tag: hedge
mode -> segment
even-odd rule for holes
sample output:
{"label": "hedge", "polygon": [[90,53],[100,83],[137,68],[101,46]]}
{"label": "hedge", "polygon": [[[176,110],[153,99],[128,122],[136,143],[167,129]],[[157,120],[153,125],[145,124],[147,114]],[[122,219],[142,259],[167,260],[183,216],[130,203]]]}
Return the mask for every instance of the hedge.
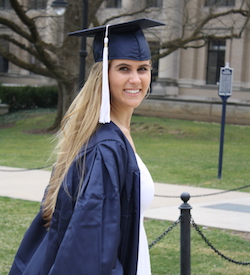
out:
{"label": "hedge", "polygon": [[42,108],[53,108],[57,106],[58,91],[57,87],[51,86],[43,86],[39,87],[27,86],[20,86],[16,87],[8,86],[0,86],[0,103],[8,104],[10,107],[10,111],[24,109],[30,109],[39,107]]}

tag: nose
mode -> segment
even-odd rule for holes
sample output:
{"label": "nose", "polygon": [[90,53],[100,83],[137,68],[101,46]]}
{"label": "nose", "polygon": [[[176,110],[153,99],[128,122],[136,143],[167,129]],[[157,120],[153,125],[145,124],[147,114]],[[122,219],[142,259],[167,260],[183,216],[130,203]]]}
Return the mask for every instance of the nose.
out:
{"label": "nose", "polygon": [[131,72],[131,74],[129,80],[130,84],[136,85],[141,83],[141,79],[140,76],[136,70],[135,72]]}

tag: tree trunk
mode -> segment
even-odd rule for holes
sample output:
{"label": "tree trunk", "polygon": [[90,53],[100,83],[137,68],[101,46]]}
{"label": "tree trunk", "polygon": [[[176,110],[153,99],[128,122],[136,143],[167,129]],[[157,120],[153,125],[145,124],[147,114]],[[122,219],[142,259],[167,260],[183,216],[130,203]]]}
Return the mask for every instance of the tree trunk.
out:
{"label": "tree trunk", "polygon": [[76,90],[77,82],[75,81],[58,81],[58,99],[57,112],[55,120],[52,126],[49,127],[48,130],[55,130],[59,129],[61,121],[63,117],[67,111],[71,103],[74,99],[76,95]]}

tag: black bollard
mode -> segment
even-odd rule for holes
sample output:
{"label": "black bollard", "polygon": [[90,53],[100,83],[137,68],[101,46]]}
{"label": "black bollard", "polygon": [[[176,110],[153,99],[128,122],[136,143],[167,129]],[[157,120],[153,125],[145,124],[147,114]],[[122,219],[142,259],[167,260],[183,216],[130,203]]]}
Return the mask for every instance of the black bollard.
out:
{"label": "black bollard", "polygon": [[189,193],[185,192],[181,194],[181,198],[183,202],[180,206],[179,208],[181,213],[180,216],[180,274],[183,275],[189,275],[191,274],[190,261],[190,211],[192,208],[187,202],[190,198],[190,197]]}

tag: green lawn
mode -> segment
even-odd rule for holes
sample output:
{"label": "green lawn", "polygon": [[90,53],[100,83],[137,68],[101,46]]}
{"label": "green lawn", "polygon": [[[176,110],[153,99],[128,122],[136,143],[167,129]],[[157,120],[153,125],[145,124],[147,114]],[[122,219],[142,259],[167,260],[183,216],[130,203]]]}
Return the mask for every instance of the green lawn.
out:
{"label": "green lawn", "polygon": [[[196,275],[243,275],[250,274],[250,266],[237,265],[224,260],[208,247],[192,226],[191,231],[191,274]],[[150,249],[152,271],[153,275],[165,275],[167,274],[176,275],[180,274],[180,225],[177,225],[174,229],[167,234],[162,240]],[[249,234],[247,235],[248,239],[238,233],[227,230],[223,230],[208,228],[200,228],[203,233],[220,252],[235,260],[246,262],[250,262],[249,255],[250,249]],[[171,223],[167,221],[151,220],[146,220],[145,225],[147,232],[149,243],[169,227]]]}
{"label": "green lawn", "polygon": [[35,216],[39,209],[39,203],[27,201],[10,199],[11,198],[0,197],[0,215],[1,219],[0,234],[0,275],[8,274],[11,265],[15,254],[18,247],[25,232],[32,220]]}
{"label": "green lawn", "polygon": [[[249,143],[250,126],[226,125],[222,179],[217,179],[220,130],[220,124],[134,116],[132,123],[132,133],[138,153],[147,165],[155,181],[160,182],[197,186],[210,188],[229,189],[249,185],[250,141]],[[53,159],[49,159],[54,145],[53,134],[40,131],[52,125],[56,111],[39,109],[34,111],[24,111],[0,116],[0,139],[2,146],[0,152],[0,165],[27,168],[43,167],[53,163]],[[11,199],[1,197],[0,202],[1,225],[0,230],[0,275],[7,274],[16,250],[25,231],[34,217],[39,208],[39,203]],[[235,274],[240,275],[250,274],[250,266],[236,265],[223,259],[212,251],[205,243],[194,229],[191,229],[192,274],[197,275]],[[180,274],[179,245],[179,224],[150,250],[153,275],[174,274]],[[229,257],[239,261],[250,262],[249,254],[250,250],[249,234],[209,228],[203,228],[203,232],[216,248]],[[168,221],[146,220],[145,225],[147,232],[149,243],[155,239],[167,228],[172,224]],[[242,191],[249,192],[250,188],[246,188]]]}
{"label": "green lawn", "polygon": [[[249,184],[250,142],[249,138],[250,134],[250,126],[226,125],[225,130],[225,138],[222,177],[221,181],[217,179],[218,169],[219,144],[220,134],[220,124],[186,121],[170,119],[134,116],[132,122],[132,134],[138,153],[147,165],[155,181],[166,183],[190,185],[210,188],[229,189],[240,187]],[[55,114],[52,110],[37,109],[35,114],[27,111],[19,112],[15,115],[12,114],[4,116],[0,122],[0,139],[3,146],[0,151],[0,165],[7,166],[30,168],[47,166],[53,162],[49,157],[54,146],[53,135],[48,133],[38,134],[40,130],[50,126],[53,122]],[[249,192],[250,188],[243,190]]]}
{"label": "green lawn", "polygon": [[0,165],[5,166],[10,166],[24,168],[44,167],[52,163],[52,160],[48,160],[53,149],[53,134],[45,132],[41,132],[40,129],[45,129],[51,125],[52,125],[55,115],[55,110],[38,109],[34,111],[23,111],[9,114],[2,117],[0,115],[0,139],[3,146],[0,151]]}
{"label": "green lawn", "polygon": [[218,170],[219,142],[220,136],[220,124],[186,121],[166,119],[142,117],[137,116],[133,118],[133,135],[137,150],[147,165],[155,181],[164,183],[183,184],[213,188],[231,189],[250,184],[249,179],[250,147],[250,127],[233,125],[226,125],[225,133],[224,152],[222,176],[221,180],[217,180]]}
{"label": "green lawn", "polygon": [[[0,275],[7,275],[12,262],[14,255],[27,228],[39,209],[39,203],[0,197],[0,214],[1,218],[0,235]],[[205,243],[193,228],[191,231],[191,264],[192,274],[197,275],[214,275],[218,274],[225,275],[243,275],[250,274],[250,266],[237,265],[229,262],[223,259],[212,251]],[[179,246],[180,226],[179,223],[175,228],[164,237],[160,242],[153,246],[150,250],[152,269],[153,275],[176,275],[180,274],[180,250]],[[250,250],[249,234],[245,236],[242,233],[209,228],[201,228],[202,231],[215,247],[227,256],[239,261],[250,262],[249,256]],[[145,221],[145,226],[148,236],[149,244],[172,224],[167,221],[151,220],[149,219]]]}

